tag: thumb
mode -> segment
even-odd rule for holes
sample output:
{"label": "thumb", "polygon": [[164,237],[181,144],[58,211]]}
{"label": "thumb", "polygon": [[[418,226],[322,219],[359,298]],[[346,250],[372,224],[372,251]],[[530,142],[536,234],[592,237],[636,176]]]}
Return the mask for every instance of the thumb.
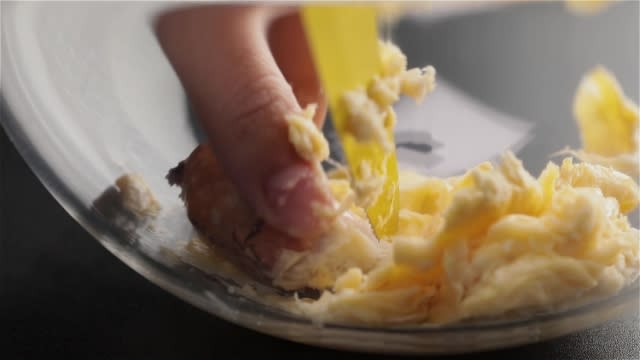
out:
{"label": "thumb", "polygon": [[266,36],[268,17],[265,10],[254,6],[221,6],[217,5],[179,10],[162,16],[155,25],[161,44],[182,83],[222,165],[246,201],[271,225],[295,237],[315,237],[326,230],[331,222],[327,215],[337,206],[321,173],[320,164],[306,162],[297,154],[288,139],[286,115],[301,110],[293,91],[280,70],[270,51]]}

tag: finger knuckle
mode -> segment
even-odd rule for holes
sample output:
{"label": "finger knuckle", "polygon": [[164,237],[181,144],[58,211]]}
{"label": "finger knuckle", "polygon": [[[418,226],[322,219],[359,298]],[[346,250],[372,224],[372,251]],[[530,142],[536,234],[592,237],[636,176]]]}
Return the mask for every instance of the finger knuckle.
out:
{"label": "finger knuckle", "polygon": [[285,110],[289,102],[286,90],[283,86],[283,81],[276,74],[267,74],[259,77],[259,78],[241,85],[231,94],[230,106],[226,107],[232,111],[228,116],[229,121],[234,122],[233,126],[238,137],[245,137],[249,132],[255,131],[257,122],[268,122],[270,126],[284,121],[282,114]]}

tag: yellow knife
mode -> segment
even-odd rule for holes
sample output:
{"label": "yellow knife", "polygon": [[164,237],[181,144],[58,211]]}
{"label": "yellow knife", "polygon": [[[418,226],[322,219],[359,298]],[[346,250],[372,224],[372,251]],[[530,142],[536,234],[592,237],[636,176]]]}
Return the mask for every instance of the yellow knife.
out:
{"label": "yellow knife", "polygon": [[[392,234],[396,231],[398,219],[398,173],[395,149],[386,152],[382,144],[374,142],[358,142],[346,129],[347,115],[341,101],[342,95],[347,91],[368,85],[374,75],[379,73],[381,68],[377,31],[376,11],[374,7],[363,5],[319,5],[306,5],[302,9],[302,18],[316,68],[329,103],[333,123],[343,148],[347,162],[352,171],[356,181],[361,180],[361,174],[356,169],[361,162],[368,161],[374,174],[381,174],[386,177],[381,194],[366,210],[369,219],[378,239]],[[389,140],[394,144],[393,129],[388,129]]]}

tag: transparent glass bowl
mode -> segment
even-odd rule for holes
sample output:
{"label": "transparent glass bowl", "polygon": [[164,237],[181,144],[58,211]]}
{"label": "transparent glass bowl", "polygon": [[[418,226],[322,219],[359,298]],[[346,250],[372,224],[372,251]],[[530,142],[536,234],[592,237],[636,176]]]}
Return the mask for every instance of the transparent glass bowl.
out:
{"label": "transparent glass bowl", "polygon": [[[329,324],[319,325],[228,291],[227,280],[180,261],[175,257],[194,234],[176,189],[169,186],[164,178],[168,170],[189,154],[198,141],[198,132],[191,118],[180,86],[154,39],[149,24],[150,16],[164,4],[140,2],[128,3],[81,2],[77,3],[3,3],[2,62],[3,127],[31,168],[61,205],[102,244],[130,267],[169,292],[225,320],[271,335],[313,345],[370,352],[415,353],[455,353],[491,349],[540,341],[594,326],[638,307],[638,284],[611,299],[569,310],[550,314],[539,314],[526,319],[472,322],[443,326],[419,326],[395,328],[372,328]],[[543,164],[548,153],[574,141],[575,137],[558,138],[554,148],[545,147],[543,155],[525,149],[543,135],[535,130],[535,124],[505,115],[475,101],[441,80],[438,90],[422,108],[403,101],[398,108],[400,122],[398,130],[399,154],[402,165],[437,175],[452,175],[483,160],[491,159],[505,149],[524,149],[522,155]],[[122,209],[113,191],[113,182],[127,172],[142,175],[163,207],[159,216],[152,220],[139,220]],[[556,123],[562,133],[575,133],[570,120]],[[474,127],[474,137],[466,138],[451,128],[465,128]]]}

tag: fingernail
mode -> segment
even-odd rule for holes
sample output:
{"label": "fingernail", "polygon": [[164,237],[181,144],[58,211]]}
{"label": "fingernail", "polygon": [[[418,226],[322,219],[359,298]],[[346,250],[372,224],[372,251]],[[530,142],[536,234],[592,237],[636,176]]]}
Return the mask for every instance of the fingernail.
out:
{"label": "fingernail", "polygon": [[337,208],[337,204],[331,195],[326,185],[315,171],[307,165],[293,165],[272,176],[266,184],[265,196],[268,209],[265,218],[282,231],[292,236],[300,238],[313,238],[326,231],[332,220],[331,214],[333,210]]}

